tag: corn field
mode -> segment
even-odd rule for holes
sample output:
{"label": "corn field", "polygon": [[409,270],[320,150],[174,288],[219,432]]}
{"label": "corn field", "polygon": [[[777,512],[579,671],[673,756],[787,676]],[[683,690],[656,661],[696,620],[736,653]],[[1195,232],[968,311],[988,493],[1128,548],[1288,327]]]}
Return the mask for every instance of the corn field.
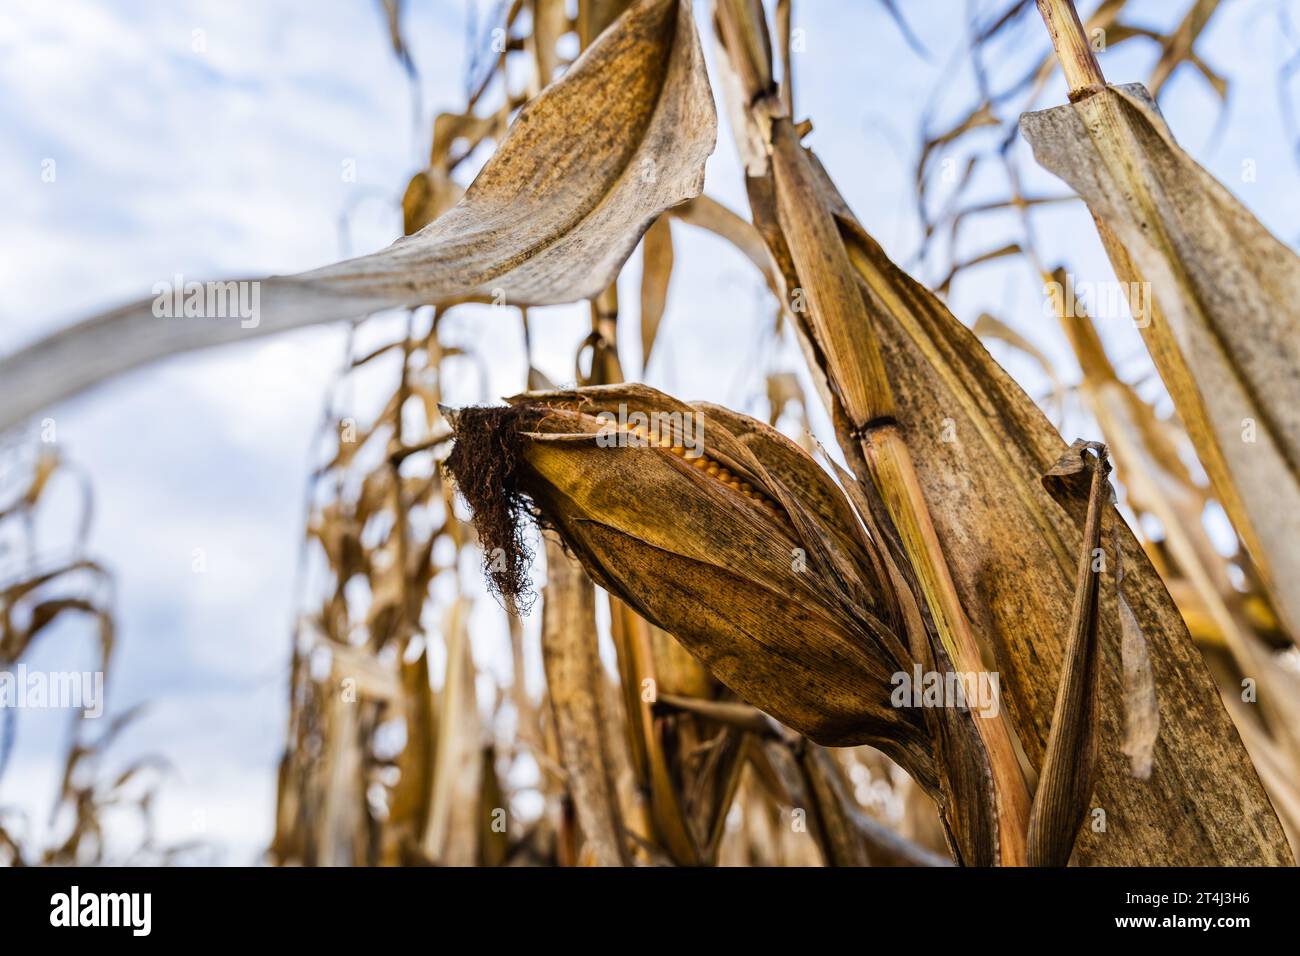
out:
{"label": "corn field", "polygon": [[[871,126],[854,168],[818,159],[818,110],[827,98],[858,100],[867,115],[889,91],[802,82],[819,41],[804,17],[849,0],[508,0],[472,3],[462,101],[424,106],[411,0],[370,4],[410,95],[421,167],[381,192],[403,234],[384,248],[293,274],[183,283],[181,270],[129,304],[46,327],[0,357],[0,428],[8,429],[0,498],[0,678],[88,634],[111,703],[133,633],[118,620],[114,555],[87,544],[109,501],[95,494],[97,476],[54,436],[60,409],[176,356],[329,325],[347,334],[315,435],[283,437],[310,447],[306,481],[286,669],[276,677],[288,721],[257,718],[280,754],[265,862],[276,866],[613,867],[1293,866],[1300,841],[1300,267],[1295,236],[1274,236],[1180,135],[1168,97],[1197,95],[1229,116],[1236,67],[1205,54],[1205,41],[1237,4],[1218,0],[985,0],[961,5],[961,39],[931,101],[905,104],[916,129],[899,216],[917,224],[911,246],[845,199],[878,173],[889,131]],[[22,721],[11,675],[0,728],[0,860],[12,866],[208,862],[206,839],[158,832],[155,807],[171,786],[166,752],[113,758],[117,736],[154,718],[134,705],[95,725],[74,720],[46,828],[7,804],[3,773]],[[728,295],[745,323],[740,403],[715,402],[709,326],[722,320],[681,291],[683,281],[723,284],[722,261],[745,273]],[[929,42],[930,3],[865,0],[887,34],[862,40],[863,57],[888,49],[899,70],[943,63]],[[1293,191],[1300,166],[1298,8],[1257,0],[1296,49],[1274,67],[1283,111],[1269,118],[1297,161],[1260,189]],[[958,314],[956,289],[996,270],[1031,289],[1040,309]],[[475,316],[506,316],[527,360],[511,369]],[[581,307],[583,336],[557,335],[553,306]],[[716,186],[711,156],[727,152],[740,174]]]}

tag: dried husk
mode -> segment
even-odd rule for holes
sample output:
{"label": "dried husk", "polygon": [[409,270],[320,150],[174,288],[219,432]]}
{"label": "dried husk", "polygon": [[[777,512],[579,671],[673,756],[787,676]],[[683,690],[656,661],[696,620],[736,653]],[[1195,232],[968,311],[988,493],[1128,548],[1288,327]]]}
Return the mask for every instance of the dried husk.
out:
{"label": "dried husk", "polygon": [[[910,657],[888,622],[894,611],[846,500],[830,478],[798,446],[758,421],[733,433],[736,418],[713,407],[685,405],[643,386],[611,386],[520,396],[512,409],[465,409],[454,415],[459,440],[447,464],[464,492],[476,466],[471,437],[475,417],[493,416],[519,436],[517,485],[597,581],[654,624],[671,633],[721,681],[745,699],[818,742],[833,745],[869,743],[888,753],[933,790],[935,779],[922,718],[890,704],[891,674],[910,668]],[[755,497],[736,490],[666,447],[599,447],[597,411],[618,409],[619,405],[649,413],[704,414],[705,455],[753,487]]]}

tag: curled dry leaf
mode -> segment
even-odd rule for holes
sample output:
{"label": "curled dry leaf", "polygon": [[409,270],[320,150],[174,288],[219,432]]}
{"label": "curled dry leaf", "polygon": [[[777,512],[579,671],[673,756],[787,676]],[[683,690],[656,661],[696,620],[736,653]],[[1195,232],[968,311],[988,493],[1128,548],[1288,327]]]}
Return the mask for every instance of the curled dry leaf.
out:
{"label": "curled dry leaf", "polygon": [[171,354],[315,324],[354,318],[385,308],[503,296],[511,304],[553,304],[593,297],[610,284],[650,223],[666,209],[701,193],[705,161],[715,145],[716,116],[689,0],[641,0],[599,36],[564,75],[523,108],[502,143],[458,204],[425,228],[377,253],[293,276],[252,279],[244,288],[248,303],[257,288],[256,318],[158,318],[153,297],[90,319],[41,340],[0,362],[0,428],[19,421],[35,410],[126,371]]}

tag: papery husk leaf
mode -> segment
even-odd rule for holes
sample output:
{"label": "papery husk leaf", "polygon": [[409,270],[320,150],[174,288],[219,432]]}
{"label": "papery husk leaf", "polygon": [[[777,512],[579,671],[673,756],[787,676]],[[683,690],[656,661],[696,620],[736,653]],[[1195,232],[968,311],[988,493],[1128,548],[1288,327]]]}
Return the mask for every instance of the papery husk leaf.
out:
{"label": "papery husk leaf", "polygon": [[[897,754],[894,737],[917,744],[914,728],[889,705],[889,680],[895,670],[879,662],[854,641],[827,640],[844,624],[814,605],[801,606],[796,598],[775,588],[757,586],[748,575],[731,571],[721,564],[678,555],[605,524],[584,523],[580,528],[556,521],[567,541],[582,541],[576,551],[596,581],[620,596],[644,617],[674,634],[723,682],[752,703],[816,739],[837,744],[870,742],[887,752]],[[562,498],[549,500],[543,511],[563,510],[570,505]]]}
{"label": "papery husk leaf", "polygon": [[[830,529],[848,512],[841,496],[838,509],[818,500],[835,485],[800,448],[759,422],[766,443],[783,444],[788,461],[754,451],[729,431],[723,417],[704,410],[705,455],[781,504],[788,521],[664,448],[598,446],[593,413],[603,406],[692,415],[696,410],[642,386],[610,386],[516,398],[521,412],[554,431],[524,433],[522,486],[594,578],[649,621],[674,635],[721,681],[750,702],[815,739],[832,744],[871,742],[933,784],[917,714],[890,705],[890,676],[907,665],[904,649],[877,613],[890,613],[871,565],[850,528]],[[801,458],[799,487],[790,487],[779,473]],[[563,410],[565,406],[582,407],[588,419]],[[591,427],[591,434],[565,431]],[[463,427],[473,410],[463,410]]]}
{"label": "papery husk leaf", "polygon": [[293,276],[258,278],[259,313],[255,327],[243,328],[241,318],[157,319],[152,297],[63,329],[0,361],[0,427],[6,427],[42,407],[123,372],[168,355],[310,325],[358,317],[386,308],[502,297],[511,304],[552,304],[591,298],[609,286],[651,222],[666,209],[701,193],[705,160],[715,146],[716,116],[689,0],[641,0],[595,42],[564,75],[522,110],[502,143],[458,204],[421,231],[377,253]]}

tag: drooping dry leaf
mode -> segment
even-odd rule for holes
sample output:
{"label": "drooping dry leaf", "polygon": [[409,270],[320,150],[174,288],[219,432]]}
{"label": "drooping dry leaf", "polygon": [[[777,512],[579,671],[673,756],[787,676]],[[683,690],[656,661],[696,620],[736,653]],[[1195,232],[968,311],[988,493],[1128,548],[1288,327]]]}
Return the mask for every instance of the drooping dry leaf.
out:
{"label": "drooping dry leaf", "polygon": [[427,858],[443,865],[472,865],[477,856],[479,793],[482,768],[479,738],[479,721],[476,701],[475,672],[468,631],[469,601],[459,596],[446,610],[443,628],[447,660],[444,686],[439,697],[439,711],[436,721],[435,763],[429,800],[428,821],[423,850]]}
{"label": "drooping dry leaf", "polygon": [[361,315],[386,308],[486,297],[514,304],[551,304],[593,297],[610,284],[650,223],[667,208],[700,194],[705,160],[715,145],[716,117],[689,0],[640,0],[593,44],[563,76],[522,110],[506,138],[459,203],[423,230],[378,253],[293,276],[255,279],[256,287],[244,287],[251,313],[252,288],[258,289],[256,326],[251,318],[158,318],[148,298],[60,331],[0,361],[0,428],[18,421],[35,410],[120,373],[174,353]]}
{"label": "drooping dry leaf", "polygon": [[1097,727],[1099,660],[1099,587],[1105,559],[1101,546],[1103,516],[1110,499],[1109,466],[1103,446],[1092,447],[1078,440],[1044,476],[1044,483],[1065,506],[1086,506],[1084,532],[1079,551],[1075,590],[1048,742],[1029,823],[1028,860],[1030,866],[1066,866],[1092,795],[1098,742]]}
{"label": "drooping dry leaf", "polygon": [[1219,498],[1270,583],[1283,615],[1295,626],[1300,616],[1300,504],[1300,298],[1300,259],[1270,233],[1220,184],[1181,150],[1144,87],[1134,85],[1106,88],[1071,105],[1023,116],[1020,125],[1039,162],[1074,188],[1090,206],[1120,282],[1150,283],[1143,336]]}
{"label": "drooping dry leaf", "polygon": [[674,257],[670,219],[662,217],[652,225],[643,238],[642,250],[641,313],[642,369],[648,368],[653,348],[665,310]]}
{"label": "drooping dry leaf", "polygon": [[542,652],[561,761],[567,774],[567,785],[588,850],[598,866],[628,865],[619,805],[606,749],[603,685],[605,675],[598,655],[594,591],[581,568],[552,535],[545,536],[548,579],[544,595]]}

